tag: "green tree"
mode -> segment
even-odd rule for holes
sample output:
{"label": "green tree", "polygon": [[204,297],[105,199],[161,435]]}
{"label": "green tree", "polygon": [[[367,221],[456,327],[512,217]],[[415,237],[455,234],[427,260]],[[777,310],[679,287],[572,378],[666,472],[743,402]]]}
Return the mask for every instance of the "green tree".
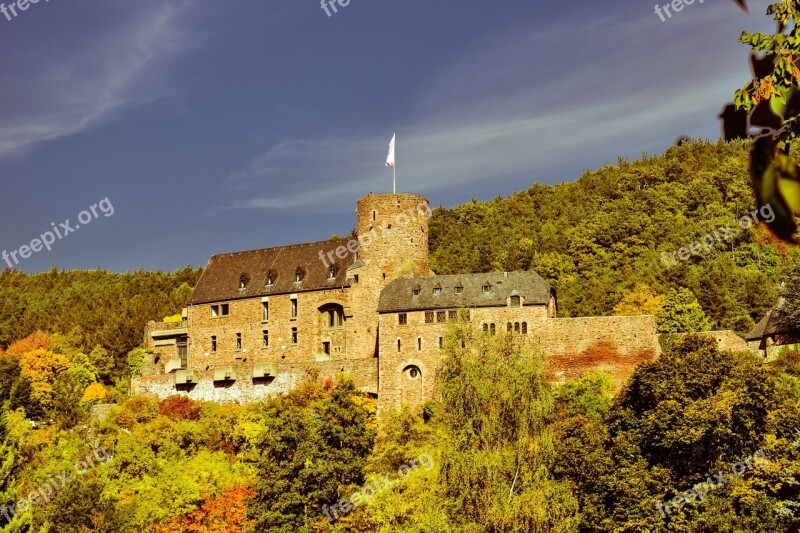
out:
{"label": "green tree", "polygon": [[796,264],[784,280],[784,285],[782,291],[783,302],[782,311],[784,324],[792,330],[796,332],[800,332],[800,264]]}
{"label": "green tree", "polygon": [[442,495],[448,499],[447,508],[451,524],[460,531],[574,531],[576,524],[577,505],[567,486],[552,479],[549,468],[554,457],[552,437],[547,425],[553,416],[553,398],[543,377],[544,359],[518,336],[507,335],[493,336],[475,331],[467,324],[461,324],[448,336],[440,374],[444,420],[449,436],[441,452],[440,480]]}
{"label": "green tree", "polygon": [[658,332],[663,333],[680,333],[706,331],[710,330],[711,326],[702,308],[692,292],[684,288],[669,292],[666,296],[663,304],[657,315]]}

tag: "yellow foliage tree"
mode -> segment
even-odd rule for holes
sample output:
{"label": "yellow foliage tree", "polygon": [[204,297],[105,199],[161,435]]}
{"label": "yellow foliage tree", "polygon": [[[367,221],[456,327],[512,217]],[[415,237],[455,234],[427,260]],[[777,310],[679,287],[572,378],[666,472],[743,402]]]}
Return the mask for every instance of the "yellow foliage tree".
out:
{"label": "yellow foliage tree", "polygon": [[614,309],[615,316],[656,315],[663,305],[664,297],[656,293],[648,284],[639,282],[635,286],[633,290],[624,296]]}
{"label": "yellow foliage tree", "polygon": [[81,401],[85,403],[94,403],[98,402],[105,401],[109,396],[108,390],[100,383],[91,383],[85,390]]}

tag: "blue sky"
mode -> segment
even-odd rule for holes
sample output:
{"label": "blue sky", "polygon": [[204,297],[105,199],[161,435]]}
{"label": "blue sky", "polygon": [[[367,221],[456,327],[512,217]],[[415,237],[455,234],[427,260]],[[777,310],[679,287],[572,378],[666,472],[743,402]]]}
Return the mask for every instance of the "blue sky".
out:
{"label": "blue sky", "polygon": [[654,11],[654,2],[563,0],[480,2],[473,0],[354,0],[328,18],[317,0],[241,0],[237,2],[122,0],[41,0],[10,20],[0,17],[0,250],[14,250],[67,219],[107,197],[114,206],[113,217],[103,216],[18,265],[30,273],[50,268],[165,269],[204,264],[211,254],[323,239],[353,227],[355,200],[366,193],[391,191],[391,172],[383,166],[391,133],[398,132],[398,190],[424,194],[436,205],[452,206],[474,198],[488,199],[526,189],[534,182],[572,181],[583,172],[623,158],[661,152],[680,135],[717,139],[720,131],[716,115],[749,76],[746,47],[736,43],[741,30],[770,30],[772,25],[764,14],[768,2],[751,2],[750,14],[741,13],[730,0],[699,0],[663,23]]}

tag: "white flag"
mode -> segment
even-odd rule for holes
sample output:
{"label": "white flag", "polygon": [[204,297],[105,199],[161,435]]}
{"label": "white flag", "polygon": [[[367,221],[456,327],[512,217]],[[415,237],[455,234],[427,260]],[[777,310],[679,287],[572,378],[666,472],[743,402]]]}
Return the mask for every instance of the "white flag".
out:
{"label": "white flag", "polygon": [[388,154],[386,164],[387,167],[395,167],[395,148],[396,134],[394,134],[390,142]]}

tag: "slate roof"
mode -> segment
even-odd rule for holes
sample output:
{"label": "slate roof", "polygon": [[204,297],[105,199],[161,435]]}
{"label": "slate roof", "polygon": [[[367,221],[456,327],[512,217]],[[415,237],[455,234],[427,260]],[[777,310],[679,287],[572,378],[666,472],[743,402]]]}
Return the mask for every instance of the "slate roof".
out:
{"label": "slate roof", "polygon": [[[378,310],[382,313],[419,310],[448,309],[463,307],[491,307],[506,306],[506,297],[516,294],[523,297],[525,305],[547,305],[554,291],[546,281],[535,272],[510,272],[506,273],[462,274],[397,279],[390,282],[383,290],[380,297]],[[456,293],[455,288],[460,283],[463,289],[460,295]],[[487,283],[490,287],[489,293],[484,293],[482,287]],[[433,290],[438,285],[442,291],[436,296]],[[414,295],[415,287],[419,287],[419,295]]]}
{"label": "slate roof", "polygon": [[[347,279],[347,269],[356,260],[355,255],[348,253],[343,261],[333,255],[337,270],[335,278],[328,280],[329,268],[320,260],[319,253],[326,254],[340,246],[347,246],[350,238],[330,240],[215,255],[211,257],[187,304],[192,305],[278,294],[295,293],[327,289],[335,287],[349,286]],[[295,273],[298,267],[303,271],[303,282],[295,283]],[[240,279],[243,274],[249,279],[245,290],[240,290]],[[274,275],[274,283],[270,288],[267,284],[267,275],[271,270]]]}
{"label": "slate roof", "polygon": [[782,313],[776,309],[771,309],[753,329],[746,335],[746,340],[757,340],[769,335],[787,333],[787,329],[781,325]]}

